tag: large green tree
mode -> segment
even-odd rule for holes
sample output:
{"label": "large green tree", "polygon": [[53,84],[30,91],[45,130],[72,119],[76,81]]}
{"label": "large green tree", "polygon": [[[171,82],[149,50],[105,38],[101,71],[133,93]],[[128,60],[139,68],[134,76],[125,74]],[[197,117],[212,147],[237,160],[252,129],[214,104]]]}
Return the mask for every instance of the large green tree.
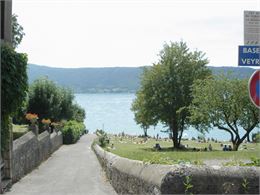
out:
{"label": "large green tree", "polygon": [[[239,145],[247,138],[252,130],[259,125],[259,110],[250,102],[248,94],[248,80],[240,80],[222,75],[206,80],[200,80],[195,83],[193,87],[193,100],[191,108],[191,112],[192,114],[191,119],[195,127],[199,130],[203,132],[208,131],[209,128],[217,127],[217,129],[221,131],[225,131],[229,133],[233,144],[233,150],[238,150]],[[239,129],[240,126],[243,130],[243,135]]]}
{"label": "large green tree", "polygon": [[85,111],[81,107],[74,103],[74,96],[71,90],[60,87],[53,82],[45,78],[42,78],[37,80],[31,85],[29,89],[29,93],[28,112],[39,114],[38,115],[40,119],[48,118],[54,121],[59,121],[63,119],[68,120],[76,120],[82,123],[85,117]]}
{"label": "large green tree", "polygon": [[[169,131],[172,135],[173,144],[175,148],[179,148],[183,132],[187,127],[189,123],[189,117],[190,113],[188,109],[192,101],[191,88],[194,81],[198,79],[202,79],[207,77],[211,74],[208,68],[205,66],[208,62],[203,53],[199,51],[191,52],[184,42],[179,42],[171,43],[169,44],[165,44],[159,55],[159,62],[151,67],[145,69],[142,76],[141,85],[132,108],[136,115],[145,115],[145,120],[155,123],[160,122],[169,127]],[[138,101],[142,102],[144,103],[138,103]],[[146,113],[150,113],[147,116]]]}

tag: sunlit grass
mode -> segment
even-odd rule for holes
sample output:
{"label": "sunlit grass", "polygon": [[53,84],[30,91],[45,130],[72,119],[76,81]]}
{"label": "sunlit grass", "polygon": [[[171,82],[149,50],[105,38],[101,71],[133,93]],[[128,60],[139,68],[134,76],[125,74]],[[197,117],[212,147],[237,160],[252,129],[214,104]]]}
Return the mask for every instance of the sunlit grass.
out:
{"label": "sunlit grass", "polygon": [[[229,142],[217,142],[217,143],[210,141],[207,143],[200,143],[197,141],[186,140],[188,141],[182,141],[182,145],[188,145],[188,150],[184,151],[177,151],[172,149],[172,141],[168,140],[167,141],[163,140],[148,139],[148,141],[144,143],[142,138],[129,138],[125,137],[123,138],[111,136],[110,143],[106,149],[115,154],[123,157],[136,160],[147,161],[152,161],[155,159],[161,159],[163,164],[172,164],[170,163],[182,160],[192,162],[202,162],[206,160],[213,160],[240,161],[249,161],[253,158],[260,158],[260,144],[252,143],[246,143],[241,144],[238,151],[222,151],[222,147],[221,144],[232,144]],[[158,151],[153,148],[157,142],[158,142],[163,150]],[[209,146],[210,143],[212,145],[213,151],[204,151],[204,148]],[[193,151],[193,148],[195,148],[202,151]],[[113,143],[113,148],[111,147]]]}
{"label": "sunlit grass", "polygon": [[13,140],[17,139],[28,132],[28,125],[17,125],[13,124],[12,126],[13,130]]}

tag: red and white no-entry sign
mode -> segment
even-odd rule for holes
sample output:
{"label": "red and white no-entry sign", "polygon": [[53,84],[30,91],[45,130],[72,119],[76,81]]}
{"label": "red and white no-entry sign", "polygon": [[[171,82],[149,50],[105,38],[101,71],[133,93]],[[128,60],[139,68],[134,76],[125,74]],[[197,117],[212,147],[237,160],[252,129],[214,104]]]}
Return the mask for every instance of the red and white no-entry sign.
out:
{"label": "red and white no-entry sign", "polygon": [[249,81],[249,94],[250,98],[254,105],[260,109],[260,70],[256,70],[252,75]]}

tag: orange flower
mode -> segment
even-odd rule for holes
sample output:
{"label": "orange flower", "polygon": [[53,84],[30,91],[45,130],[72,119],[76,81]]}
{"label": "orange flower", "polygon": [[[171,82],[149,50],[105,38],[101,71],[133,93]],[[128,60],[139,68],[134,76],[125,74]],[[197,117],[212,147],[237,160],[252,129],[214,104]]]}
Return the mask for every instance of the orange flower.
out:
{"label": "orange flower", "polygon": [[51,122],[51,120],[49,119],[42,119],[42,121],[41,122],[46,125],[50,124]]}
{"label": "orange flower", "polygon": [[37,122],[38,116],[37,114],[27,113],[25,117],[25,118],[31,122],[33,124],[35,124]]}
{"label": "orange flower", "polygon": [[33,120],[37,120],[38,119],[38,115],[37,114],[27,113],[25,117],[26,119],[32,121]]}

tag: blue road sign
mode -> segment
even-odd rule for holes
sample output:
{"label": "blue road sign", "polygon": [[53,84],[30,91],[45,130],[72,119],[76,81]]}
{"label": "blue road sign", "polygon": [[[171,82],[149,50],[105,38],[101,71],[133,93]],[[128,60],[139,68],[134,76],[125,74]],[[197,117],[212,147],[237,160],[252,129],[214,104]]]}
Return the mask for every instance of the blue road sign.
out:
{"label": "blue road sign", "polygon": [[238,65],[241,66],[260,66],[260,46],[251,46],[247,45],[249,46],[239,46],[239,61]]}

